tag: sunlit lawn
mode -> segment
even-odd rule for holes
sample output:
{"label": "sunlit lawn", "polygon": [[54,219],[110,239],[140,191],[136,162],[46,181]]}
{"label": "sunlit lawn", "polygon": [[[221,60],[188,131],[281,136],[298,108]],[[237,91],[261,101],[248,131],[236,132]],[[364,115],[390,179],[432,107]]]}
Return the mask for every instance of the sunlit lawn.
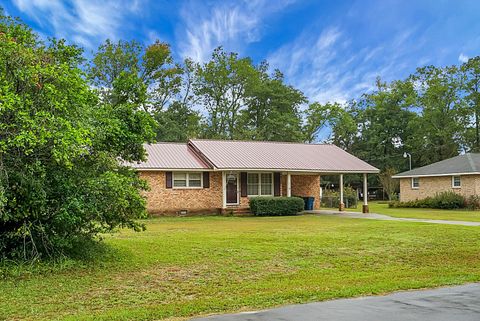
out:
{"label": "sunlit lawn", "polygon": [[3,278],[0,282],[0,319],[17,319],[125,320],[186,319],[193,316],[264,308],[286,304],[383,293],[398,290],[456,284],[480,280],[480,228],[472,227],[338,218],[338,217],[305,216],[273,218],[239,217],[167,218],[147,220],[148,231],[139,233],[127,231],[106,238],[107,250],[91,261],[70,261],[58,266],[4,267]]}
{"label": "sunlit lawn", "polygon": [[[455,210],[428,209],[420,208],[389,208],[387,202],[369,202],[369,208],[371,213],[383,214],[395,217],[412,218],[438,219],[443,220],[450,220],[473,221],[480,221],[480,211],[475,211],[463,209]],[[347,211],[361,211],[361,202],[356,209],[347,209]]]}

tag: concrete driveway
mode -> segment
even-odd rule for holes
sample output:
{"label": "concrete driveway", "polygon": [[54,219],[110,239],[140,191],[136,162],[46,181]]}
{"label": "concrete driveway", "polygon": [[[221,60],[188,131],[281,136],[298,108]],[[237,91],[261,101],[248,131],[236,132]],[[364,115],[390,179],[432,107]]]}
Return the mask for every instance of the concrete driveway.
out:
{"label": "concrete driveway", "polygon": [[349,218],[367,219],[378,220],[395,221],[418,222],[423,223],[442,224],[451,225],[474,226],[480,226],[480,222],[463,221],[443,220],[426,219],[412,218],[406,218],[394,217],[382,214],[378,214],[374,213],[365,214],[358,212],[342,212],[330,210],[313,210],[311,211],[304,211],[303,213],[307,214],[326,215],[332,215],[340,217]]}
{"label": "concrete driveway", "polygon": [[347,299],[343,299],[307,304],[287,306],[269,310],[227,315],[214,316],[194,320],[213,321],[320,321],[324,320],[335,321],[403,321],[407,320],[430,321],[480,321],[480,284],[469,284],[461,286],[449,287],[427,290],[399,292],[384,296],[375,296]]}

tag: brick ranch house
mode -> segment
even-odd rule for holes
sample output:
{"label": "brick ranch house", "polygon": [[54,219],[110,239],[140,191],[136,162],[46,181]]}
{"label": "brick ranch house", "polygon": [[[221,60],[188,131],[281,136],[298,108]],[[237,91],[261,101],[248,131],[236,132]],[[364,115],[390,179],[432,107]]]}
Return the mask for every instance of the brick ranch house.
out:
{"label": "brick ranch house", "polygon": [[469,153],[461,155],[408,171],[397,174],[392,177],[400,180],[400,201],[410,201],[422,199],[433,196],[438,193],[448,191],[452,191],[466,197],[480,194],[480,154],[476,153]]}
{"label": "brick ranch house", "polygon": [[[151,189],[146,194],[148,211],[153,214],[176,214],[213,213],[244,210],[249,208],[250,197],[273,196],[315,196],[314,209],[320,208],[320,175],[340,175],[341,191],[343,195],[343,174],[364,173],[364,186],[367,186],[367,173],[378,173],[378,169],[333,145],[271,142],[205,140],[191,140],[186,143],[159,143],[146,145],[147,161],[130,165],[138,170],[140,177],[148,182]],[[363,210],[368,212],[367,200],[365,197]]]}

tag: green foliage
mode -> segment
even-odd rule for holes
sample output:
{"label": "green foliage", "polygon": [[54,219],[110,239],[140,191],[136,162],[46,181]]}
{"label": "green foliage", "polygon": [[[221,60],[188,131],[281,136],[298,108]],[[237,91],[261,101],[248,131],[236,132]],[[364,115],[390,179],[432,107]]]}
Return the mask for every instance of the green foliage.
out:
{"label": "green foliage", "polygon": [[242,110],[241,126],[244,128],[243,139],[274,141],[293,141],[295,142],[304,141],[304,135],[302,129],[302,116],[299,110],[301,105],[306,102],[306,98],[302,92],[284,83],[284,75],[277,69],[272,76],[267,73],[268,65],[264,63],[258,67],[253,80],[252,85],[247,88],[246,95],[246,108]]}
{"label": "green foliage", "polygon": [[296,197],[251,197],[250,200],[250,208],[253,214],[257,216],[273,216],[294,215],[300,212],[304,209],[304,202],[302,198]]}
{"label": "green foliage", "polygon": [[[322,194],[321,203],[321,207],[325,207],[338,208],[340,204],[340,192],[335,190],[328,189],[324,189]],[[357,208],[358,198],[357,191],[349,186],[344,186],[344,205],[349,208]]]}
{"label": "green foliage", "polygon": [[467,198],[466,203],[466,207],[470,210],[479,210],[480,208],[480,196],[478,195],[471,195]]}
{"label": "green foliage", "polygon": [[396,193],[399,189],[399,180],[397,179],[393,179],[392,176],[394,176],[398,171],[394,168],[387,168],[380,173],[379,174],[379,179],[380,183],[384,189],[388,196],[389,201],[390,200],[394,200],[396,197]]}
{"label": "green foliage", "polygon": [[130,92],[135,87],[126,73],[120,73],[119,79],[112,79],[112,89],[117,92],[112,99],[102,100],[90,89],[79,66],[83,59],[79,48],[66,45],[64,41],[53,40],[47,44],[41,43],[28,27],[0,14],[0,138],[0,257],[8,257],[28,259],[65,253],[85,242],[95,239],[99,233],[109,232],[118,227],[130,227],[137,230],[143,227],[134,220],[145,215],[145,201],[138,191],[147,188],[134,172],[118,163],[119,158],[132,161],[141,159],[144,154],[142,143],[153,135],[151,116],[138,111],[139,103],[118,93]]}
{"label": "green foliage", "polygon": [[405,202],[395,201],[389,203],[389,207],[394,208],[424,208],[447,209],[456,209],[465,208],[468,204],[463,196],[451,191],[445,191],[447,192],[437,193],[434,197],[429,197],[419,200]]}

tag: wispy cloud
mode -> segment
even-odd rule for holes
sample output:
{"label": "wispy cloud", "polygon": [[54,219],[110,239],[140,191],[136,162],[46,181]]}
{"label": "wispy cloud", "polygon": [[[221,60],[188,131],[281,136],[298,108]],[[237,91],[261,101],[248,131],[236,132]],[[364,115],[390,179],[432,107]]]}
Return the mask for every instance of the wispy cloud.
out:
{"label": "wispy cloud", "polygon": [[281,10],[294,1],[289,0],[279,1],[257,0],[255,1],[235,2],[221,2],[211,6],[192,1],[186,2],[180,12],[181,23],[179,25],[181,29],[178,33],[177,38],[182,41],[179,46],[181,56],[188,57],[201,62],[207,60],[214,48],[220,45],[231,51],[242,52],[243,47],[253,42],[259,41],[262,36],[262,21],[270,15]]}
{"label": "wispy cloud", "polygon": [[409,65],[405,61],[406,42],[410,42],[413,29],[403,31],[392,38],[389,42],[385,42],[376,46],[370,46],[359,49],[353,47],[351,37],[338,26],[326,27],[319,35],[308,31],[304,33],[292,42],[285,45],[272,53],[268,58],[273,68],[278,68],[284,72],[288,81],[303,91],[311,101],[317,101],[323,103],[330,101],[334,101],[342,103],[374,89],[375,81],[378,76],[384,79],[391,80],[399,69],[405,68]]}
{"label": "wispy cloud", "polygon": [[459,62],[464,63],[468,61],[469,57],[463,53],[461,53],[458,58]]}
{"label": "wispy cloud", "polygon": [[57,0],[14,0],[14,5],[20,10],[38,23],[43,28],[51,28],[53,34],[57,37],[72,39],[76,43],[84,46],[88,48],[92,48],[104,39],[109,38],[114,39],[118,38],[118,30],[124,23],[128,16],[138,12],[140,6],[139,1],[131,1],[127,3],[121,3],[115,0],[97,1],[90,1],[74,0],[69,2]]}

